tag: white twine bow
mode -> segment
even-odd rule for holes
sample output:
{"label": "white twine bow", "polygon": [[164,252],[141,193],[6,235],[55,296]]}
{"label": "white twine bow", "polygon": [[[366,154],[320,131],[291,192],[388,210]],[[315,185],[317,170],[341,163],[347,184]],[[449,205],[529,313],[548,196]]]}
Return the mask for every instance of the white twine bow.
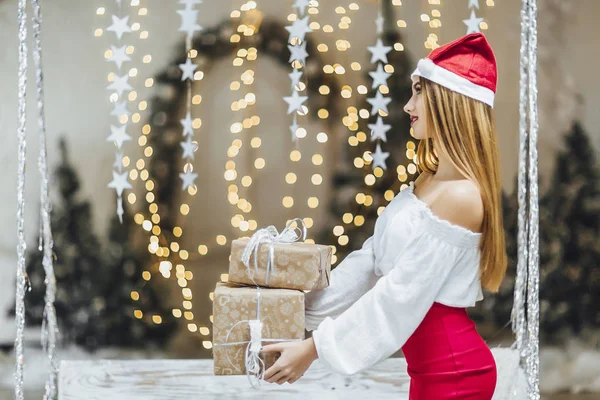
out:
{"label": "white twine bow", "polygon": [[[257,296],[256,300],[257,306],[256,311],[257,319],[251,320],[245,320],[239,321],[232,326],[228,331],[225,338],[225,343],[213,344],[214,347],[218,347],[233,346],[243,344],[247,344],[245,351],[245,359],[244,363],[247,377],[252,387],[256,389],[261,386],[260,381],[263,380],[265,371],[265,363],[260,357],[260,352],[262,348],[262,342],[300,341],[303,339],[272,339],[262,338],[262,333],[263,323],[260,318],[261,289],[257,286]],[[250,341],[228,342],[229,336],[235,327],[243,323],[248,323],[250,330]],[[231,366],[240,371],[230,358],[228,353],[226,353],[227,358]]]}
{"label": "white twine bow", "polygon": [[[290,243],[297,242],[299,239],[306,240],[307,230],[306,226],[303,220],[299,218],[295,218],[289,222],[281,233],[277,231],[276,227],[272,225],[257,231],[250,239],[242,255],[241,260],[247,268],[248,277],[258,286],[254,280],[255,273],[258,273],[258,252],[261,245],[265,243],[269,245],[267,263],[266,268],[265,285],[268,285],[269,277],[275,266],[274,255],[274,243]],[[250,258],[254,252],[254,272],[250,266]],[[297,222],[296,226],[292,228],[293,222]]]}

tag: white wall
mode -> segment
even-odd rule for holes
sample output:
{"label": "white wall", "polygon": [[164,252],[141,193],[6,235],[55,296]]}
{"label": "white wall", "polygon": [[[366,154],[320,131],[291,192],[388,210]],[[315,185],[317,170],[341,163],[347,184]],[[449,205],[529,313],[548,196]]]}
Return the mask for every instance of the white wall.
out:
{"label": "white wall", "polygon": [[[58,162],[57,138],[64,134],[68,139],[72,162],[77,166],[82,182],[82,197],[92,199],[94,214],[94,229],[104,233],[109,218],[114,211],[113,191],[106,188],[114,156],[114,145],[105,141],[109,131],[109,104],[105,89],[106,77],[112,66],[104,61],[103,54],[109,43],[115,43],[114,35],[109,32],[97,39],[92,35],[96,28],[108,26],[113,2],[78,2],[66,0],[55,0],[44,4],[43,42],[49,160],[52,167]],[[0,216],[4,229],[0,230],[0,309],[13,298],[13,277],[16,264],[16,216],[17,40],[16,1],[0,2],[0,74],[2,83],[0,87],[0,166]],[[518,60],[520,35],[519,14],[520,2],[516,0],[498,1],[493,9],[487,9],[481,0],[482,13],[489,23],[488,37],[494,48],[499,62],[499,85],[496,104],[498,119],[498,140],[501,152],[502,176],[506,188],[511,189],[517,168],[518,134]],[[582,0],[574,11],[573,21],[567,28],[568,45],[556,58],[575,79],[574,83],[585,99],[584,125],[594,136],[594,143],[600,150],[600,136],[596,127],[600,124],[600,114],[593,112],[599,105],[600,80],[594,78],[596,54],[589,50],[600,34],[592,26],[595,16],[600,15],[600,1]],[[139,75],[131,81],[138,91],[138,101],[149,98],[151,92],[141,84],[168,63],[182,37],[178,31],[179,19],[170,1],[141,0],[149,10],[148,16],[135,18],[150,35],[146,41],[137,40],[135,56]],[[34,75],[30,61],[28,119],[28,151],[26,227],[31,247],[38,228],[38,205],[37,144]],[[364,48],[374,42],[375,1],[357,1],[361,6],[360,14],[351,14],[354,22],[351,29],[343,34],[352,42],[352,50],[341,55],[345,62],[351,58],[367,65],[369,55]],[[423,45],[427,32],[418,15],[430,9],[426,1],[405,1],[398,17],[406,20],[405,46],[415,60],[426,55]],[[447,42],[464,33],[465,29],[461,20],[468,17],[467,1],[446,0],[441,7],[443,27],[439,33],[441,43]],[[553,153],[559,146],[561,133],[544,126],[543,120],[540,135],[540,169],[544,174],[552,168]],[[231,2],[205,0],[202,6],[201,23],[206,27],[229,16]],[[223,98],[210,99],[214,88],[229,83],[232,74],[225,69],[207,78],[200,88],[205,102],[226,103]],[[219,109],[212,109],[209,120],[203,121],[213,128],[204,132],[227,134],[232,112],[224,106]],[[214,172],[206,182],[224,182],[220,176],[224,163],[223,147],[227,141],[211,137],[208,143],[214,151]],[[287,91],[285,71],[265,65],[264,76],[273,76],[280,88],[264,86],[260,90],[264,95],[281,96]],[[258,3],[266,16],[284,19],[289,12],[288,3],[277,0],[263,0]],[[262,128],[277,126],[287,136],[284,103],[274,112],[263,116]],[[334,25],[334,9],[338,4],[322,1],[321,18]],[[212,209],[202,207],[202,201],[195,206],[194,222],[210,217]],[[210,226],[212,236],[215,225],[197,222],[193,231],[198,237],[206,234],[205,226]],[[540,81],[540,96],[552,96],[553,83]],[[129,156],[138,158],[139,147],[132,142],[124,148]],[[104,17],[97,16],[95,10],[101,4],[110,9]],[[147,65],[140,63],[143,54],[152,54],[152,62]],[[320,33],[319,37],[332,43],[338,36]],[[131,127],[131,135],[137,138],[141,123]],[[281,149],[283,145],[272,142],[270,149]],[[339,53],[331,51],[326,56],[340,57]],[[212,198],[204,204],[212,205],[218,200]],[[220,120],[225,124],[214,130]],[[217,197],[222,193],[213,191]]]}

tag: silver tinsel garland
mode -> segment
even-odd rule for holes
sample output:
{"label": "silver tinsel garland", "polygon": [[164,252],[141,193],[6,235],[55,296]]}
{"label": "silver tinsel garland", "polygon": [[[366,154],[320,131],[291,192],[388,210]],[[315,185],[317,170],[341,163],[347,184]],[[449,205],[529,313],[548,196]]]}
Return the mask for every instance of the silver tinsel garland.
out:
{"label": "silver tinsel garland", "polygon": [[530,0],[528,9],[529,19],[528,71],[529,113],[529,223],[528,242],[529,246],[527,295],[527,327],[528,331],[527,372],[529,400],[540,400],[539,385],[539,207],[538,184],[538,168],[537,135],[539,126],[537,104],[537,53],[538,49],[537,32],[537,0]]}
{"label": "silver tinsel garland", "polygon": [[25,255],[26,245],[24,231],[24,202],[26,147],[26,96],[27,74],[27,27],[26,0],[18,0],[18,20],[19,56],[18,79],[18,160],[17,193],[17,235],[18,241],[17,250],[16,293],[15,308],[16,328],[15,351],[15,400],[23,400],[23,366],[24,362],[23,347],[23,341],[25,322],[25,305],[24,300],[26,289],[26,274]]}
{"label": "silver tinsel garland", "polygon": [[540,399],[539,388],[539,209],[537,135],[538,131],[537,94],[537,0],[522,0],[521,17],[520,80],[520,92],[519,103],[520,119],[519,123],[520,141],[518,181],[518,253],[517,274],[514,292],[514,303],[511,317],[513,330],[516,336],[515,344],[520,355],[525,361],[525,370],[528,382],[528,399],[533,400]]}
{"label": "silver tinsel garland", "polygon": [[[46,276],[45,280],[46,288],[43,325],[42,330],[42,344],[47,354],[50,366],[50,372],[45,387],[44,400],[51,400],[56,397],[57,361],[55,353],[56,341],[58,330],[54,302],[56,291],[56,283],[54,274],[52,252],[53,246],[50,220],[49,177],[47,163],[47,154],[41,45],[41,11],[39,0],[31,0],[33,12],[33,54],[36,78],[36,88],[40,142],[40,151],[38,163],[41,178],[40,205],[41,228],[40,237],[40,249],[43,253],[42,263]],[[16,368],[15,373],[15,399],[23,400],[23,366],[24,362],[23,341],[25,322],[25,298],[27,278],[25,259],[26,246],[24,228],[24,200],[26,149],[26,91],[28,62],[27,57],[27,25],[26,0],[19,0],[18,7],[19,35],[19,70],[18,93],[19,97],[18,114],[18,179],[17,196],[18,200],[17,217],[18,244],[17,251],[18,258],[15,312],[17,329],[15,343]]]}
{"label": "silver tinsel garland", "polygon": [[42,15],[39,0],[31,0],[33,11],[33,35],[34,39],[33,56],[36,75],[36,88],[38,112],[38,124],[40,139],[40,150],[38,165],[41,178],[40,197],[41,208],[40,213],[42,225],[41,236],[41,245],[39,250],[43,252],[42,264],[45,272],[45,281],[46,287],[44,313],[41,342],[49,360],[49,374],[45,387],[44,400],[53,400],[57,394],[56,384],[58,368],[55,351],[58,328],[54,302],[56,295],[56,282],[53,265],[53,244],[50,217],[51,205],[49,197],[49,176],[47,162],[46,128],[44,106],[44,82],[42,68],[41,29]]}

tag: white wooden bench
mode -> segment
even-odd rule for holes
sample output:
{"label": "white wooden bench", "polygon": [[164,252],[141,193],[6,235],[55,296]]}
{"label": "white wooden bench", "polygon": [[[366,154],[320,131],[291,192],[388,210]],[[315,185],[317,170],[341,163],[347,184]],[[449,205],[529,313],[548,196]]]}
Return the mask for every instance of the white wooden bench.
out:
{"label": "white wooden bench", "polygon": [[[409,377],[406,372],[406,363],[404,358],[390,358],[364,372],[351,376],[345,376],[329,371],[317,360],[300,380],[293,384],[280,385],[263,382],[260,389],[252,389],[245,376],[213,376],[213,360],[110,360],[88,361],[61,361],[59,377],[59,400],[115,400],[216,399],[221,400],[242,398],[246,399],[325,400],[365,400],[366,396],[379,400],[408,400]],[[518,387],[518,359],[516,352],[496,347],[493,351],[499,370],[497,390],[493,400],[526,399],[525,394]]]}

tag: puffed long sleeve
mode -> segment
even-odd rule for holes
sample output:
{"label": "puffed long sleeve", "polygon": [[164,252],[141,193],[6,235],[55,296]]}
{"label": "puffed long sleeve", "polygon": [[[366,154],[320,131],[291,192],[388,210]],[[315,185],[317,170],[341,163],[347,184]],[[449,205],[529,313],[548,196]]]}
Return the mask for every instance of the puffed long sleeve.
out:
{"label": "puffed long sleeve", "polygon": [[337,317],[374,286],[379,278],[374,272],[375,257],[373,247],[373,235],[363,243],[362,248],[351,253],[331,272],[330,281],[330,286],[326,288],[312,291],[305,294],[305,325],[307,330],[311,331],[317,328],[326,317]]}
{"label": "puffed long sleeve", "polygon": [[[441,237],[425,225],[412,233],[402,251],[391,258],[392,266],[388,273],[379,279],[373,288],[336,318],[332,316],[325,318],[313,335],[319,359],[335,371],[349,376],[370,367],[391,355],[402,347],[419,325],[432,305],[456,264],[470,257],[476,249],[458,246]],[[353,280],[345,277],[344,284],[348,284]],[[335,300],[340,301],[342,296],[335,296]],[[334,302],[333,298],[327,302]]]}

